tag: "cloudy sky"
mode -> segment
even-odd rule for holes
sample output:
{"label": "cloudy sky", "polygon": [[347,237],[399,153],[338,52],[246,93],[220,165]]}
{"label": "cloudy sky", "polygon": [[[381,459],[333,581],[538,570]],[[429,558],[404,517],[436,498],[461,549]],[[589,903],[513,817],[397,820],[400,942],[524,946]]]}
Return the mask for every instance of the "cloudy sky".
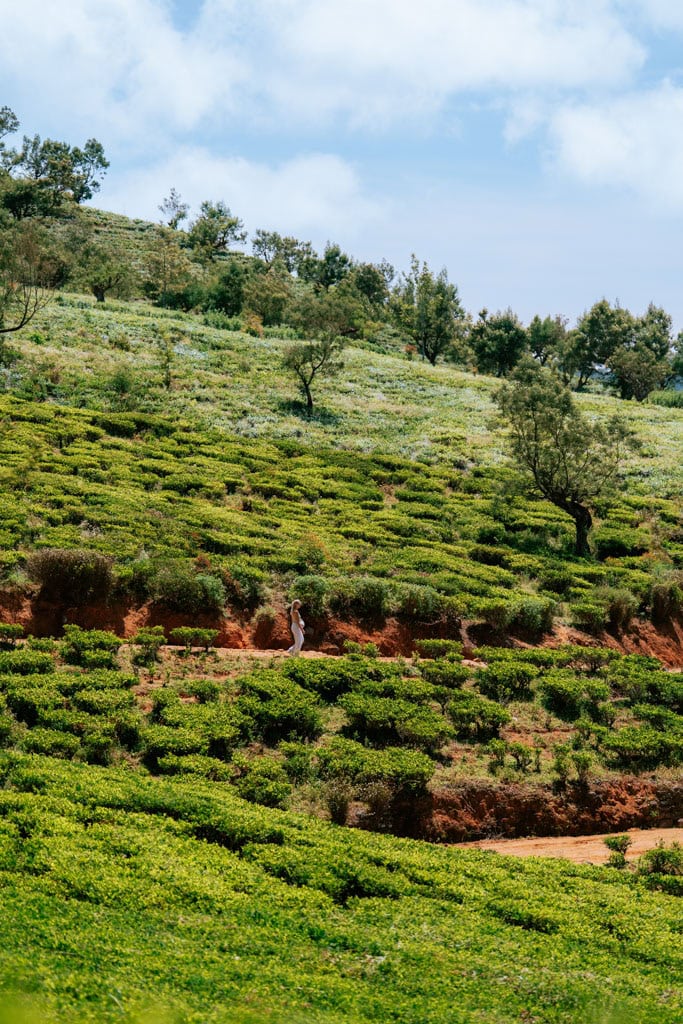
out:
{"label": "cloudy sky", "polygon": [[445,264],[468,309],[514,307],[526,321],[536,312],[575,316],[603,295],[639,312],[651,301],[665,306],[683,328],[683,277],[680,258],[683,221],[683,3],[676,0],[78,0],[0,0],[0,103],[13,107],[25,131],[80,144],[93,135],[103,143],[112,165],[97,201],[104,208],[156,220],[158,203],[174,186],[195,209],[203,198],[224,199],[252,231],[261,226],[312,240],[318,247],[333,239],[361,259],[387,259],[406,269],[412,251],[438,269]]}

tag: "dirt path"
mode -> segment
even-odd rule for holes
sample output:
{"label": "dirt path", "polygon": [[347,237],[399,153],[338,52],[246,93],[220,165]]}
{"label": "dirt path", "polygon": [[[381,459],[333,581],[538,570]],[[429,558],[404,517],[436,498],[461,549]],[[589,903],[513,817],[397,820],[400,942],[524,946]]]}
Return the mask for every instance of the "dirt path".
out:
{"label": "dirt path", "polygon": [[[605,835],[590,835],[500,840],[486,840],[469,843],[454,844],[457,848],[464,849],[476,848],[514,856],[536,856],[562,858],[578,863],[604,864],[609,856],[609,851],[603,841]],[[648,850],[652,849],[660,841],[664,841],[667,845],[674,841],[683,844],[683,827],[677,828],[640,830],[636,829],[628,830],[627,834],[632,838],[632,844],[626,855],[628,860],[636,859]]]}

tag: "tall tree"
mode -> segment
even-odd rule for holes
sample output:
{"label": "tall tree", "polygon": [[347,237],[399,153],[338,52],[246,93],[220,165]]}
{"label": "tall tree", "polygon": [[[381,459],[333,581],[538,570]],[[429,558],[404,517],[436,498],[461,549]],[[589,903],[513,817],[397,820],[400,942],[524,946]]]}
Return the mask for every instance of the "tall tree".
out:
{"label": "tall tree", "polygon": [[391,304],[393,314],[398,324],[414,341],[420,355],[434,365],[439,357],[451,347],[456,336],[458,327],[464,320],[465,314],[459,299],[457,287],[448,281],[447,271],[443,268],[436,276],[431,272],[426,262],[420,263],[413,254],[410,273],[403,276],[393,293]]}
{"label": "tall tree", "polygon": [[636,445],[634,434],[617,416],[602,424],[591,422],[579,411],[568,387],[553,373],[530,360],[524,360],[497,392],[495,398],[509,431],[509,443],[512,457],[528,474],[536,490],[573,519],[575,527],[575,549],[579,556],[589,556],[589,535],[593,522],[592,512],[597,500],[604,497],[616,484],[627,451]]}

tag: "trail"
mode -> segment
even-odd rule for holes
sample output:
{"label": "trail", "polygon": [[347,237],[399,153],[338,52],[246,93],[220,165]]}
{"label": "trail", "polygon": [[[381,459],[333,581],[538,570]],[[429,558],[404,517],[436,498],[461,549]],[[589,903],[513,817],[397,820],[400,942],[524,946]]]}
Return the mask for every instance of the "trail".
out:
{"label": "trail", "polygon": [[[603,841],[606,835],[547,837],[520,839],[485,840],[467,843],[454,844],[456,848],[489,850],[501,854],[522,857],[530,856],[562,858],[578,863],[605,864],[610,854]],[[662,841],[668,845],[675,840],[683,845],[683,827],[676,828],[656,828],[645,830],[635,829],[626,831],[633,841],[626,855],[627,861],[633,861]]]}

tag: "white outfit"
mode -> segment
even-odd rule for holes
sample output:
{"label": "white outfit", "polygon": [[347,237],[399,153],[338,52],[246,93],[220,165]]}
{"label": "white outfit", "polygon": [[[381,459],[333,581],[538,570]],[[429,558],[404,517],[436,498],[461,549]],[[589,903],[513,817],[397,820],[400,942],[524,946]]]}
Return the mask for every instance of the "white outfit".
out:
{"label": "white outfit", "polygon": [[303,620],[299,617],[299,622],[293,619],[291,622],[291,630],[294,640],[294,644],[288,649],[287,654],[292,655],[298,655],[304,643],[304,635],[303,628],[305,624]]}

